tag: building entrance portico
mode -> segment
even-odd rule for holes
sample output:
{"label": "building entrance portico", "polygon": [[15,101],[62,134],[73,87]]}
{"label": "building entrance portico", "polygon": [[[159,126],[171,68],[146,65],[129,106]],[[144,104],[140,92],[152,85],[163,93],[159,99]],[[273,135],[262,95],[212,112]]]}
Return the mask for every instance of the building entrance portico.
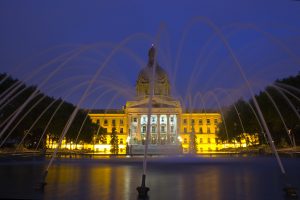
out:
{"label": "building entrance portico", "polygon": [[[176,138],[178,138],[178,134],[177,119],[178,113],[167,114],[153,113],[150,117],[150,144],[174,144],[177,142]],[[129,134],[131,144],[143,144],[146,138],[148,118],[148,116],[144,114],[131,114],[130,123],[131,121],[130,130],[130,136]],[[128,108],[129,112],[133,109]]]}

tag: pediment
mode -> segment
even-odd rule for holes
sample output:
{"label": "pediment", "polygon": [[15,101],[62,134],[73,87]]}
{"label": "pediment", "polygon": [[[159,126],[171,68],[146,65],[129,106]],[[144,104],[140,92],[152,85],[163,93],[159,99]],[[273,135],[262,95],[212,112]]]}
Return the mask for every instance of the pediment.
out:
{"label": "pediment", "polygon": [[[152,107],[155,108],[179,108],[180,106],[180,105],[179,101],[170,100],[166,99],[157,98],[153,98],[152,101]],[[135,101],[133,101],[127,102],[127,108],[147,108],[149,103],[149,99],[146,98],[141,100]]]}

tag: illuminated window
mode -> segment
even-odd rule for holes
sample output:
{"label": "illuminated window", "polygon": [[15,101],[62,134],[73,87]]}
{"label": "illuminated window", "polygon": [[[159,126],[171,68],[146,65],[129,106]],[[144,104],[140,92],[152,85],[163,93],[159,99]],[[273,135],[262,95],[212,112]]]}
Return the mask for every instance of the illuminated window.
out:
{"label": "illuminated window", "polygon": [[210,123],[210,119],[207,119],[206,121],[209,126]]}
{"label": "illuminated window", "polygon": [[199,119],[198,123],[200,124],[198,125],[202,125],[203,123],[202,119]]}
{"label": "illuminated window", "polygon": [[154,133],[156,132],[156,127],[154,126],[151,127],[151,132]]}
{"label": "illuminated window", "polygon": [[112,119],[112,125],[115,126],[116,124],[116,120],[114,119]]}
{"label": "illuminated window", "polygon": [[211,133],[209,126],[207,129],[207,133]]}
{"label": "illuminated window", "polygon": [[218,123],[218,119],[214,119],[214,124],[217,125]]}
{"label": "illuminated window", "polygon": [[120,144],[123,144],[123,138],[120,139]]}
{"label": "illuminated window", "polygon": [[146,126],[142,126],[142,133],[146,133]]}
{"label": "illuminated window", "polygon": [[187,119],[183,119],[183,124],[186,124],[187,123]]}
{"label": "illuminated window", "polygon": [[106,119],[104,119],[104,125],[107,126],[108,124],[108,120]]}
{"label": "illuminated window", "polygon": [[187,138],[184,138],[184,143],[187,144]]}
{"label": "illuminated window", "polygon": [[170,121],[173,122],[174,121],[174,117],[170,117]]}
{"label": "illuminated window", "polygon": [[199,142],[202,143],[203,143],[203,139],[201,137]]}
{"label": "illuminated window", "polygon": [[202,127],[201,126],[199,129],[199,133],[201,133],[202,135],[203,131]]}
{"label": "illuminated window", "polygon": [[123,125],[124,124],[123,119],[120,119],[120,125]]}

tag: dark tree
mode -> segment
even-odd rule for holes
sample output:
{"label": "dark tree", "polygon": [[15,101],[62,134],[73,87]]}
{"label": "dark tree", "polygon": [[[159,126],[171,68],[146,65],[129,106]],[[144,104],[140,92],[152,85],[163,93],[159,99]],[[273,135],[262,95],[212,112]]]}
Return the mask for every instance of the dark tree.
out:
{"label": "dark tree", "polygon": [[[37,142],[42,136],[42,135],[45,130],[45,135],[43,135],[41,147],[40,145],[39,148],[43,148],[45,138],[48,133],[52,138],[56,138],[58,139],[61,134],[75,107],[75,106],[67,102],[64,102],[60,99],[57,100],[51,97],[45,95],[39,91],[33,86],[28,87],[23,83],[10,77],[5,74],[0,74],[0,94],[3,95],[1,107],[3,107],[0,114],[0,121],[2,131],[6,125],[9,126],[0,139],[1,142],[13,140],[17,143],[21,141],[25,135],[27,137],[22,141],[27,147],[36,148]],[[67,140],[74,140],[76,139],[82,124],[87,115],[87,111],[80,109],[79,110],[66,135]],[[92,123],[91,119],[88,117],[85,121],[78,139],[90,143],[95,132],[97,125]],[[21,111],[15,120],[10,121],[17,110]],[[29,97],[31,97],[31,101],[28,101]],[[26,100],[28,104],[23,104]],[[21,110],[23,105],[26,106]],[[7,125],[11,122],[11,126]],[[47,127],[48,122],[49,126]]]}
{"label": "dark tree", "polygon": [[118,146],[118,137],[116,131],[115,127],[114,129],[113,127],[111,135],[111,139],[110,143],[111,147],[110,152],[113,154],[118,154],[119,147]]}

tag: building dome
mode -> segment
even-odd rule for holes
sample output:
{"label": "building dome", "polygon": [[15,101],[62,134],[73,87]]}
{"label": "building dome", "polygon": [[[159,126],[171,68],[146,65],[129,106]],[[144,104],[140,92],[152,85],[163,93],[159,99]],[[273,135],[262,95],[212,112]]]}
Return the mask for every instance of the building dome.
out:
{"label": "building dome", "polygon": [[156,62],[154,62],[156,59],[156,51],[154,47],[152,46],[149,50],[148,57],[149,55],[147,66],[142,69],[139,74],[138,77],[136,86],[137,96],[146,96],[150,94],[150,84],[153,77],[154,77],[154,95],[169,96],[170,94],[170,85],[168,76],[165,70]]}

